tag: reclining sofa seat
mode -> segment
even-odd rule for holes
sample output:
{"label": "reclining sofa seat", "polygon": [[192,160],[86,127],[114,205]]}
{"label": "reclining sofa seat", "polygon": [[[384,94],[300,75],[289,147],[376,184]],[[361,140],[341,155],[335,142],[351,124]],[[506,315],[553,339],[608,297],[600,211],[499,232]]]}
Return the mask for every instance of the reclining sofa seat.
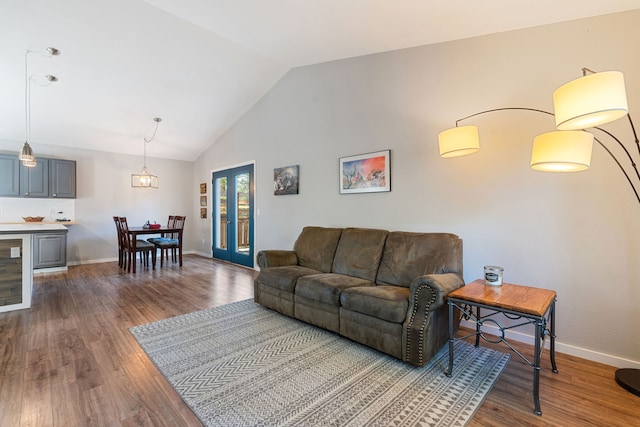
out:
{"label": "reclining sofa seat", "polygon": [[[424,366],[448,340],[448,308],[446,304],[446,294],[464,285],[462,277],[462,242],[457,236],[447,233],[417,233],[358,228],[335,228],[305,227],[294,245],[294,251],[262,251],[257,255],[261,271],[254,283],[255,301],[279,312],[329,330],[418,366]],[[457,313],[453,323],[457,329],[460,319]]]}

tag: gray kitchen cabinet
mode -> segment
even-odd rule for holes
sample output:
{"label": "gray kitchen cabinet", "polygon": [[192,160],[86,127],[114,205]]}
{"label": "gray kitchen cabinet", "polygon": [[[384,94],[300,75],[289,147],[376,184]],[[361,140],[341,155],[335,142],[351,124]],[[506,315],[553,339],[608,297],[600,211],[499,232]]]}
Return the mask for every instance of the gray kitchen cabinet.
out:
{"label": "gray kitchen cabinet", "polygon": [[23,165],[20,166],[20,194],[22,197],[37,198],[45,198],[49,197],[49,159],[41,158],[36,158],[36,167],[27,167]]}
{"label": "gray kitchen cabinet", "polygon": [[20,174],[20,163],[16,155],[0,154],[0,197],[14,197],[19,196],[20,192],[19,182]]}
{"label": "gray kitchen cabinet", "polygon": [[36,158],[36,167],[27,167],[21,164],[16,155],[8,154],[0,154],[0,197],[50,198],[76,198],[76,161],[59,159]]}
{"label": "gray kitchen cabinet", "polygon": [[67,237],[67,230],[58,232],[56,231],[51,231],[33,234],[33,268],[36,269],[56,267],[64,267],[67,263],[66,257]]}
{"label": "gray kitchen cabinet", "polygon": [[49,196],[55,198],[76,198],[76,162],[71,160],[49,159]]}

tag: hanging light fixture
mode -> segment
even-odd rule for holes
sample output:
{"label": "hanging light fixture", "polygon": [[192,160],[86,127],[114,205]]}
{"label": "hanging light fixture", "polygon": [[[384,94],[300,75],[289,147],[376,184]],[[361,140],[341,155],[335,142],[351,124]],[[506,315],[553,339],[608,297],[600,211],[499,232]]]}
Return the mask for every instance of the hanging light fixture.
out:
{"label": "hanging light fixture", "polygon": [[[19,159],[25,167],[34,167],[37,165],[36,158],[30,145],[29,144],[31,124],[30,87],[31,82],[36,80],[28,74],[28,55],[31,53],[41,53],[47,56],[56,56],[60,55],[60,51],[57,49],[49,46],[45,51],[41,52],[40,51],[26,50],[25,55],[25,101],[24,105],[25,109],[25,142],[18,156]],[[49,84],[58,80],[55,76],[47,75],[43,78],[47,81],[43,84],[37,83],[41,86],[48,86]]]}
{"label": "hanging light fixture", "polygon": [[153,134],[150,139],[144,138],[144,142],[143,144],[144,148],[143,167],[139,173],[131,175],[131,186],[134,188],[151,188],[158,189],[158,177],[150,173],[147,168],[146,163],[146,144],[152,141],[156,135],[159,124],[162,119],[157,117],[153,119],[156,123],[156,125]]}
{"label": "hanging light fixture", "polygon": [[[26,167],[31,165],[26,163],[33,163],[35,167],[35,156],[27,140],[25,142],[20,153],[18,157],[23,163]],[[25,139],[28,139],[28,135],[27,138]]]}

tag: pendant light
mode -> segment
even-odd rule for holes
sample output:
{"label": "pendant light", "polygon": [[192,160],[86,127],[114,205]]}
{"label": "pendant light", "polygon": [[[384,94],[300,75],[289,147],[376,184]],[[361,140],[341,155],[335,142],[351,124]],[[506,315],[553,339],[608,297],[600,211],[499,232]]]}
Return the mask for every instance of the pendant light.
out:
{"label": "pendant light", "polygon": [[158,126],[162,119],[157,117],[153,119],[156,123],[156,125],[153,134],[150,139],[144,138],[143,147],[144,147],[143,162],[143,167],[139,173],[131,175],[131,186],[134,188],[151,188],[158,189],[158,177],[150,173],[146,165],[146,144],[153,140],[157,132]]}
{"label": "pendant light", "polygon": [[[60,50],[49,46],[44,52],[39,51],[27,50],[25,52],[25,100],[24,104],[25,110],[25,142],[18,156],[19,159],[25,167],[34,167],[37,165],[36,158],[30,145],[29,144],[31,125],[31,121],[30,88],[31,82],[36,80],[33,77],[28,75],[28,55],[31,53],[41,53],[47,56],[56,56],[60,55]],[[36,81],[40,86],[48,86],[49,84],[58,80],[55,76],[49,75],[45,75],[45,84],[41,84]]]}

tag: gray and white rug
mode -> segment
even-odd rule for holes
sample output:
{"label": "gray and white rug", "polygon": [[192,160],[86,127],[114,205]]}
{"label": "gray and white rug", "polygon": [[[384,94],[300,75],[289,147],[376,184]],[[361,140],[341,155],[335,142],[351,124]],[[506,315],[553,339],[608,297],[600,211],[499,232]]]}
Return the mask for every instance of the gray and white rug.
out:
{"label": "gray and white rug", "polygon": [[485,348],[476,348],[464,342],[456,342],[454,371],[451,379],[443,373],[448,365],[448,346],[444,347],[426,367],[418,368],[334,334],[287,317],[256,304],[251,299],[131,328],[131,332],[154,363],[178,393],[206,426],[464,426],[471,418],[507,364],[510,355]]}

